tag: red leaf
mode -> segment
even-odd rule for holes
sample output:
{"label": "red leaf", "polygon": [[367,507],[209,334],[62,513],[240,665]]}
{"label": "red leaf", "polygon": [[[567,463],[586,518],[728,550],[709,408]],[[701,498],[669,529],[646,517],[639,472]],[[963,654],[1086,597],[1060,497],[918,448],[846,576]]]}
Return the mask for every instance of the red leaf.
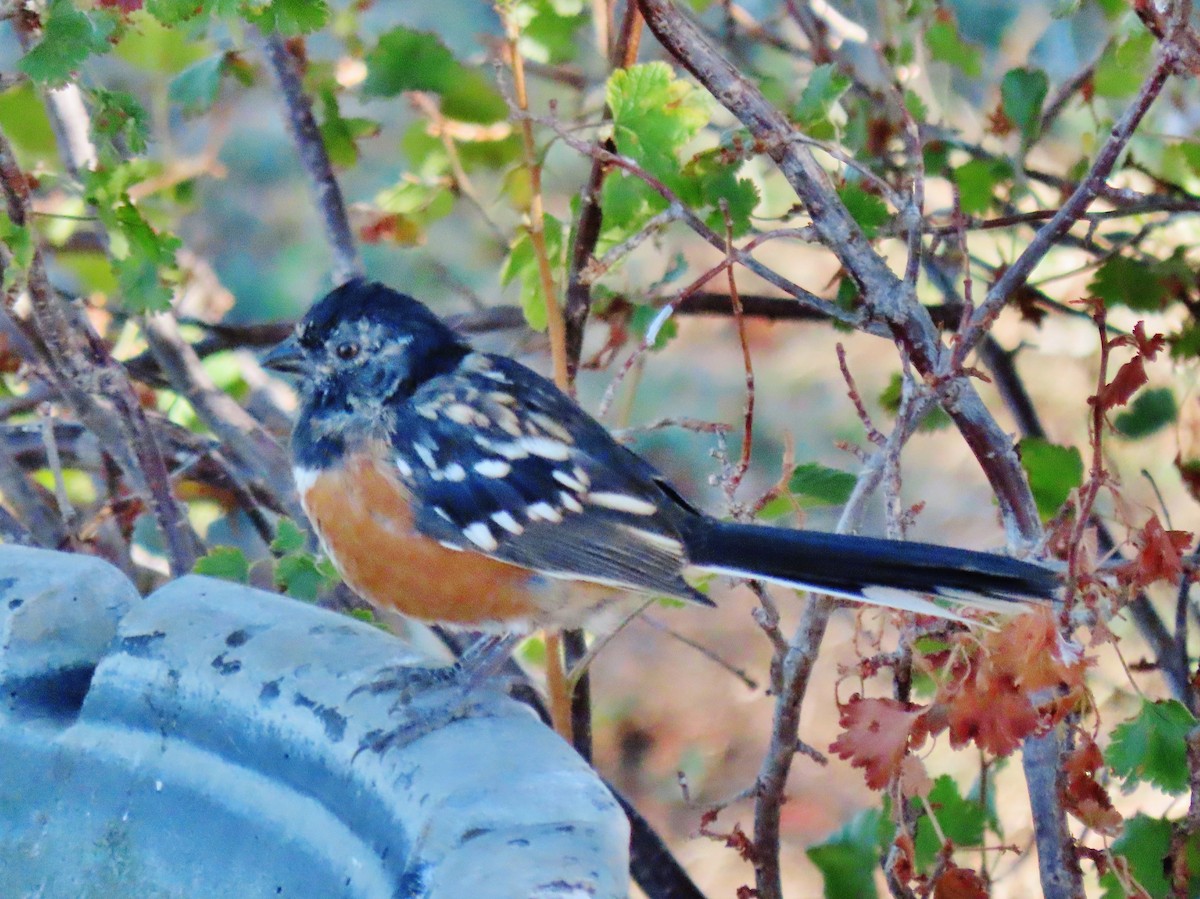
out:
{"label": "red leaf", "polygon": [[756,852],[753,840],[743,831],[739,823],[735,823],[730,832],[721,832],[710,829],[709,825],[715,820],[717,813],[715,812],[710,816],[707,812],[702,818],[702,822],[700,826],[700,834],[705,837],[722,842],[729,848],[734,849],[743,860],[753,863],[756,859]]}
{"label": "red leaf", "polygon": [[1039,606],[1011,619],[998,631],[987,635],[985,672],[988,678],[1006,677],[1028,694],[1050,689],[1062,693],[1082,687],[1087,661],[1080,653],[1068,652],[1068,658],[1064,659],[1064,644],[1060,638],[1056,612],[1048,606]]}
{"label": "red leaf", "polygon": [[1152,514],[1146,525],[1133,537],[1139,551],[1136,560],[1121,567],[1119,573],[1123,579],[1139,588],[1159,580],[1175,582],[1182,576],[1184,571],[1183,556],[1191,544],[1193,534],[1188,532],[1164,529],[1157,516]]}
{"label": "red leaf", "polygon": [[1063,804],[1067,811],[1087,826],[1104,835],[1112,837],[1119,834],[1123,821],[1121,814],[1115,810],[1107,791],[1095,778],[1104,763],[1101,751],[1093,740],[1084,732],[1079,735],[1080,745],[1066,756],[1063,765],[1066,781],[1063,791]]}
{"label": "red leaf", "polygon": [[956,866],[950,863],[935,883],[933,893],[933,899],[989,899],[985,884],[978,874],[972,870]]}
{"label": "red leaf", "polygon": [[1041,717],[1026,694],[1007,678],[990,681],[985,689],[980,689],[977,679],[950,702],[949,711],[949,728],[951,747],[960,748],[973,740],[980,748],[999,756],[1009,755],[1019,747],[1023,739],[1036,731],[1041,724]]}
{"label": "red leaf", "polygon": [[866,769],[866,784],[872,789],[882,789],[899,773],[901,763],[909,747],[910,737],[914,724],[923,712],[923,708],[889,699],[863,699],[856,695],[840,708],[840,726],[844,729],[829,749],[844,759],[850,760],[852,766]]}
{"label": "red leaf", "polygon": [[906,884],[912,881],[915,875],[915,844],[912,836],[906,832],[899,832],[893,843],[893,851],[889,856],[892,873],[898,882]]}
{"label": "red leaf", "polygon": [[1090,402],[1100,405],[1101,409],[1106,410],[1125,405],[1136,391],[1148,381],[1142,356],[1138,355],[1123,364],[1113,379],[1100,390],[1097,396],[1091,398]]}
{"label": "red leaf", "polygon": [[1140,321],[1135,324],[1132,334],[1132,340],[1139,354],[1152,362],[1157,355],[1166,345],[1166,339],[1163,334],[1157,333],[1151,337],[1146,338],[1144,321]]}

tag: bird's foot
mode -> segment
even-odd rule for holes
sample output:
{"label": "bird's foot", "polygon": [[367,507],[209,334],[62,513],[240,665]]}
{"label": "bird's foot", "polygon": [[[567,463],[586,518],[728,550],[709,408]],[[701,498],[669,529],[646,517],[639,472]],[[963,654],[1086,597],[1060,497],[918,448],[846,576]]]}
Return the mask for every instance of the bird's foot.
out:
{"label": "bird's foot", "polygon": [[388,730],[375,730],[365,735],[358,751],[370,750],[381,754],[389,749],[406,746],[418,739],[459,720],[480,714],[485,705],[475,700],[479,689],[503,664],[516,641],[511,636],[489,637],[482,638],[466,650],[458,661],[451,665],[431,668],[399,665],[382,668],[372,680],[356,688],[350,695],[367,692],[373,695],[396,694],[389,714],[404,718],[398,727]]}
{"label": "bird's foot", "polygon": [[391,709],[393,713],[411,703],[425,693],[455,686],[463,679],[462,663],[457,661],[450,665],[430,667],[407,665],[390,665],[378,670],[372,679],[356,687],[351,693],[351,697],[364,693],[372,695],[392,694],[396,697]]}

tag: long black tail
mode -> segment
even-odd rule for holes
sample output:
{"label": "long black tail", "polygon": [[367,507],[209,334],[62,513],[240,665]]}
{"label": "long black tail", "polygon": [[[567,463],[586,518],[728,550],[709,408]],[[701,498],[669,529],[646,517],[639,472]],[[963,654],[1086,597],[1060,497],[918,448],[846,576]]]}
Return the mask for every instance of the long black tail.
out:
{"label": "long black tail", "polygon": [[920,596],[944,597],[962,605],[993,609],[1000,603],[1054,598],[1059,584],[1056,574],[1047,568],[1008,557],[928,544],[723,522],[703,518],[686,536],[688,554],[693,564],[714,571],[775,582],[875,604],[937,614],[937,607]]}

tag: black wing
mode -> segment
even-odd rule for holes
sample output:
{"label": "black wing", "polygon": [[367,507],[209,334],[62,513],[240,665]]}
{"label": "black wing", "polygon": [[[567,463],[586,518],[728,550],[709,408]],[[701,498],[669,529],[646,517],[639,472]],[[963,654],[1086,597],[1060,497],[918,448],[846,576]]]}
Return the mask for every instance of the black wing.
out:
{"label": "black wing", "polygon": [[392,439],[401,476],[413,491],[416,525],[423,533],[451,546],[468,549],[552,575],[662,593],[704,603],[710,602],[684,582],[680,573],[689,562],[676,522],[695,513],[659,488],[656,473],[647,463],[615,442],[607,432],[547,380],[509,358],[476,353],[468,356],[454,372],[427,381],[405,404]]}

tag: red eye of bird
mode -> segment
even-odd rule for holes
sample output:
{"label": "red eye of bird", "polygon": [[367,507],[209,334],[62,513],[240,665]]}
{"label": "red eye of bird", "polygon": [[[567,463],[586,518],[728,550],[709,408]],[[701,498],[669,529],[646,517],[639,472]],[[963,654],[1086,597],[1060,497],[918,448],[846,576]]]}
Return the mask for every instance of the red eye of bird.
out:
{"label": "red eye of bird", "polygon": [[359,354],[360,348],[358,344],[351,342],[347,342],[341,344],[336,347],[335,352],[339,359],[346,361],[353,359]]}

